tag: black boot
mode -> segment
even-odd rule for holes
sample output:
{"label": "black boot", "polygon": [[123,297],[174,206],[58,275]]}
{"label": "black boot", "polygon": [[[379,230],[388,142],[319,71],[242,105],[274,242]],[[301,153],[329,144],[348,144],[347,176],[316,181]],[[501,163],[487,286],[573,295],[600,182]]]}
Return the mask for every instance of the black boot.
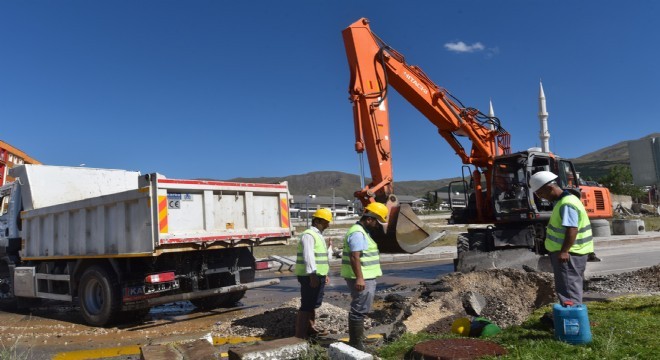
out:
{"label": "black boot", "polygon": [[365,351],[364,342],[364,320],[353,320],[349,319],[349,345],[361,351]]}
{"label": "black boot", "polygon": [[588,258],[587,261],[590,262],[600,262],[601,260],[601,259],[597,257],[595,253],[594,254],[593,252],[588,254]]}

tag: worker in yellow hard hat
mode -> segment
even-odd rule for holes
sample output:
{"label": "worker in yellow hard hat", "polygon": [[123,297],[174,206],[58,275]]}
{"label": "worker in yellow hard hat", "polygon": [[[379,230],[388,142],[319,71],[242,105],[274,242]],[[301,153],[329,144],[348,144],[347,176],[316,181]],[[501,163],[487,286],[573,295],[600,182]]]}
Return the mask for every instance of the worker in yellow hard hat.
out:
{"label": "worker in yellow hard hat", "polygon": [[294,271],[301,286],[301,304],[296,319],[296,327],[295,336],[302,339],[306,339],[311,336],[321,336],[328,335],[326,331],[315,328],[316,310],[322,304],[325,286],[329,281],[329,261],[327,247],[322,232],[329,227],[332,217],[331,209],[319,208],[312,216],[312,223],[309,229],[303,232],[298,245],[296,263]]}
{"label": "worker in yellow hard hat", "polygon": [[386,222],[389,211],[385,204],[374,202],[366,206],[364,213],[358,222],[350,228],[344,238],[343,245],[341,276],[346,280],[352,299],[349,314],[349,344],[359,350],[364,350],[364,318],[371,311],[376,289],[376,278],[382,275],[378,248],[370,233]]}

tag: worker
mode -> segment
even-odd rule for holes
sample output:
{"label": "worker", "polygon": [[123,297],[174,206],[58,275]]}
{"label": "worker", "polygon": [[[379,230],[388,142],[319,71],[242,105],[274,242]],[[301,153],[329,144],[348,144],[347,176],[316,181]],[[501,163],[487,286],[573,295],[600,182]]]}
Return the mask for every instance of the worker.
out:
{"label": "worker", "polygon": [[575,305],[582,304],[584,275],[588,254],[593,252],[593,243],[591,227],[587,212],[579,198],[567,191],[561,189],[556,182],[557,175],[548,171],[539,171],[530,178],[530,188],[538,196],[547,200],[555,202],[549,222],[546,229],[545,247],[549,254],[553,269],[556,292],[560,302],[563,305],[571,304]]}
{"label": "worker", "polygon": [[373,202],[366,206],[365,210],[359,221],[350,228],[344,238],[341,271],[341,276],[345,279],[351,295],[351,302],[349,314],[349,345],[359,350],[364,350],[364,318],[371,311],[376,289],[376,278],[382,275],[378,248],[370,233],[387,221],[388,209],[383,203]]}
{"label": "worker", "polygon": [[310,228],[304,231],[298,244],[296,263],[294,272],[301,286],[301,304],[296,319],[295,336],[304,340],[312,336],[327,336],[327,331],[315,328],[316,311],[322,304],[325,286],[329,281],[329,260],[326,242],[322,234],[324,230],[328,228],[332,218],[331,210],[324,208],[320,208],[312,215],[313,219]]}

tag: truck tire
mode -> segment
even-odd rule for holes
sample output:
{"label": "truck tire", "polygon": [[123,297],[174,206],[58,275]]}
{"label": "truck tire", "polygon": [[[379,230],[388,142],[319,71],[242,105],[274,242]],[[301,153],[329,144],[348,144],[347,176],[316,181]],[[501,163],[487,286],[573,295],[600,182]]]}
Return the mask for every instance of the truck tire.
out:
{"label": "truck tire", "polygon": [[[189,300],[195,307],[201,310],[212,310],[219,307],[227,307],[233,305],[231,302],[230,297],[231,294],[227,293],[228,294],[221,294],[209,297],[193,299]],[[233,285],[233,280],[232,284],[228,284],[222,279],[225,277],[224,274],[216,274],[209,277],[209,283],[212,288],[215,288],[224,286]],[[230,303],[230,305],[226,305]]]}
{"label": "truck tire", "polygon": [[471,234],[470,233],[469,242],[469,249],[475,251],[473,250],[485,252],[486,250],[486,234],[482,232],[476,232]]}
{"label": "truck tire", "polygon": [[[240,291],[231,293],[217,295],[215,296],[190,300],[193,305],[201,310],[210,310],[221,307],[227,308],[228,307],[232,307],[245,296],[246,291]],[[219,287],[237,285],[234,277],[227,274],[220,274],[218,275],[214,275],[212,279],[209,280],[213,287]],[[241,271],[240,275],[241,283],[246,283],[253,282],[255,277],[255,270],[253,269]]]}
{"label": "truck tire", "polygon": [[[190,300],[193,305],[202,310],[209,310],[221,307],[232,307],[245,296],[246,290],[237,292],[222,294],[216,296]],[[229,263],[234,263],[237,259],[237,265],[244,268],[239,274],[241,284],[254,282],[255,276],[254,262],[255,258],[249,249],[245,248],[240,248],[235,251],[233,258],[230,258]],[[226,273],[212,275],[209,279],[209,286],[212,288],[227,286],[236,285],[236,281],[234,275]]]}
{"label": "truck tire", "polygon": [[93,326],[108,326],[118,313],[121,305],[118,283],[113,273],[101,266],[91,266],[84,271],[79,283],[78,290],[78,296],[81,310],[84,320],[89,324]]}
{"label": "truck tire", "polygon": [[457,240],[457,253],[460,253],[465,252],[470,250],[470,243],[469,234],[467,233],[462,233],[458,235]]}

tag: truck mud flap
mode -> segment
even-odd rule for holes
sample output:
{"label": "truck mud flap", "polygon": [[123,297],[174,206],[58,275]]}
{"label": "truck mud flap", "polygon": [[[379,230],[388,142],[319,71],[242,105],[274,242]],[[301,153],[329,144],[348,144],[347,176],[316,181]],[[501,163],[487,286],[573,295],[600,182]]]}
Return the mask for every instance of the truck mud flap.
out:
{"label": "truck mud flap", "polygon": [[234,285],[194,292],[184,293],[157,297],[143,300],[144,307],[152,307],[178,301],[185,301],[200,298],[216,295],[248,290],[254,288],[280,284],[280,279],[278,278],[253,282],[244,284]]}
{"label": "truck mud flap", "polygon": [[552,268],[548,256],[538,255],[528,249],[520,248],[514,249],[498,250],[489,252],[475,251],[465,251],[458,254],[455,271],[465,273],[481,270],[511,268],[529,271],[548,272],[552,272]]}
{"label": "truck mud flap", "polygon": [[402,205],[390,208],[389,221],[387,225],[387,231],[379,234],[374,234],[373,239],[378,245],[380,253],[415,253],[425,248],[446,235],[446,231],[436,232],[431,232],[430,228],[419,219],[408,204],[402,204]]}

